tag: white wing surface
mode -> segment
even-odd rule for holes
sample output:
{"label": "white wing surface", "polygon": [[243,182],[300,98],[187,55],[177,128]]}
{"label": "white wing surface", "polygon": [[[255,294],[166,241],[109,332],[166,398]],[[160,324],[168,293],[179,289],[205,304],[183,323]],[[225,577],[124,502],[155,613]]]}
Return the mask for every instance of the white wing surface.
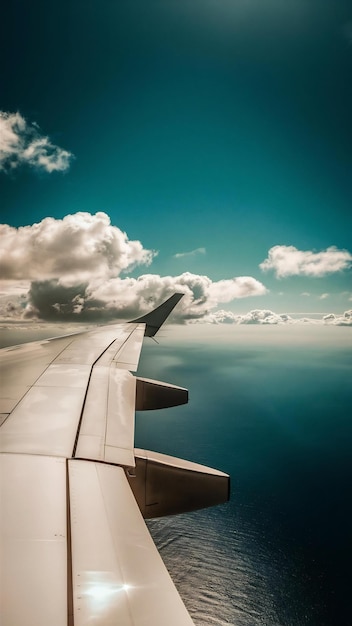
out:
{"label": "white wing surface", "polygon": [[[145,329],[145,325],[122,324],[98,329],[82,334],[56,340],[21,346],[14,349],[9,348],[2,351],[2,364],[4,385],[1,412],[4,419],[0,432],[0,448],[2,452],[61,456],[67,458],[75,455],[75,449],[80,437],[80,427],[82,422],[83,456],[87,447],[93,450],[90,458],[109,461],[133,466],[135,379],[128,370],[136,371]],[[92,412],[96,410],[97,402],[99,407],[94,427],[90,426]]]}
{"label": "white wing surface", "polygon": [[[0,401],[1,561],[1,626],[82,626],[86,624],[136,626],[190,626],[192,622],[160,557],[142,518],[173,513],[225,501],[228,495],[228,475],[167,457],[134,450],[134,431],[136,400],[139,410],[171,406],[187,402],[187,390],[155,381],[135,377],[144,335],[153,336],[182,295],[176,294],[147,316],[130,323],[100,327],[88,332],[1,350],[0,371],[2,384]],[[148,493],[153,501],[150,507],[144,495]],[[195,491],[193,499],[190,484]]]}
{"label": "white wing surface", "polygon": [[98,463],[72,460],[69,464],[70,501],[74,514],[71,518],[72,550],[73,610],[75,625],[85,626],[94,614],[97,624],[111,624],[165,626],[192,625],[191,620],[170,578],[150,536],[132,493],[122,468]]}

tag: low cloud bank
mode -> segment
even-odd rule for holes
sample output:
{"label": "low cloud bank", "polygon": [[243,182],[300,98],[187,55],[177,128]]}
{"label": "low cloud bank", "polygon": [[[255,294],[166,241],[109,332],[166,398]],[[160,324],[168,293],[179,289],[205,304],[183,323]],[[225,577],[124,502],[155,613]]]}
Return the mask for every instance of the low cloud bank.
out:
{"label": "low cloud bank", "polygon": [[217,324],[256,324],[265,325],[263,324],[272,325],[279,324],[294,323],[294,320],[289,316],[285,314],[277,314],[270,310],[264,309],[254,309],[245,314],[236,314],[230,311],[220,310],[209,314],[199,321],[206,323]]}
{"label": "low cloud bank", "polygon": [[323,321],[324,323],[329,325],[346,326],[352,326],[352,308],[351,310],[345,311],[343,315],[341,315],[329,314],[323,317]]}
{"label": "low cloud bank", "polygon": [[24,164],[37,169],[51,173],[55,171],[64,171],[68,169],[73,158],[73,154],[53,144],[47,136],[42,135],[37,124],[33,123],[28,123],[20,113],[12,113],[0,111],[0,171],[10,172]]}
{"label": "low cloud bank", "polygon": [[347,311],[340,315],[330,314],[323,316],[319,319],[306,317],[300,318],[293,318],[287,314],[278,314],[270,310],[264,309],[256,309],[241,315],[229,311],[221,310],[210,313],[201,319],[190,321],[194,323],[225,324],[233,324],[238,325],[242,324],[273,325],[284,324],[288,325],[301,324],[313,324],[343,326],[352,326],[352,310]]}

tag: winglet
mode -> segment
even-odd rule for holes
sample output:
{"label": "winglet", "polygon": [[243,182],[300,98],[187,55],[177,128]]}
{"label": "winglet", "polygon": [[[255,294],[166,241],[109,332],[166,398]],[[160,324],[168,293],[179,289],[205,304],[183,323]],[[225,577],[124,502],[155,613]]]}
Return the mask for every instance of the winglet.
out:
{"label": "winglet", "polygon": [[145,336],[152,337],[156,334],[164,322],[178,302],[182,298],[184,294],[180,293],[174,293],[171,297],[156,308],[147,314],[141,317],[131,321],[130,323],[146,323]]}

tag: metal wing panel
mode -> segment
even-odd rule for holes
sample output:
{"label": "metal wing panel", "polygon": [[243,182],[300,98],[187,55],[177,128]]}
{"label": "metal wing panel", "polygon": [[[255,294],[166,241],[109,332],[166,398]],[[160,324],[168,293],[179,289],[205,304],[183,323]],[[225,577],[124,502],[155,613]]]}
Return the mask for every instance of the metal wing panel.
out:
{"label": "metal wing panel", "polygon": [[145,331],[145,324],[132,324],[128,323],[124,325],[124,331],[126,335],[125,341],[121,344],[113,343],[107,351],[102,356],[100,360],[100,366],[107,365],[114,361],[118,367],[132,371],[136,371],[138,367],[139,359]]}
{"label": "metal wing panel", "polygon": [[75,456],[80,458],[97,460],[131,466],[135,466],[134,453],[134,438],[136,379],[129,371],[119,369],[113,361],[110,366],[100,366],[98,361],[94,367],[89,385],[85,403]]}
{"label": "metal wing panel", "polygon": [[109,388],[107,412],[106,446],[131,450],[133,457],[134,439],[135,401],[135,396],[136,380],[129,371],[120,370],[112,365],[110,369],[109,382]]}
{"label": "metal wing panel", "polygon": [[140,354],[144,336],[145,328],[145,324],[139,324],[134,330],[122,348],[121,352],[114,359],[118,366],[122,368],[127,369],[133,372],[137,370],[139,361]]}
{"label": "metal wing panel", "polygon": [[61,459],[40,456],[0,454],[1,511],[0,526],[1,571],[0,598],[1,626],[61,626],[67,622],[67,549],[66,526],[66,461]]}
{"label": "metal wing panel", "polygon": [[[72,456],[81,418],[86,408],[88,412],[97,407],[95,393],[100,399],[99,412],[100,418],[92,431],[88,429],[82,441],[88,442],[81,454],[85,457],[130,465],[134,465],[133,445],[134,429],[135,378],[128,372],[123,370],[119,371],[121,354],[123,358],[122,367],[137,366],[143,338],[144,325],[119,324],[100,328],[52,342],[46,341],[5,351],[5,382],[3,396],[3,405],[1,409],[0,451],[61,456],[68,458]],[[109,365],[100,376],[99,369],[104,363]],[[104,388],[104,375],[108,379]],[[100,428],[98,438],[95,432]]]}
{"label": "metal wing panel", "polygon": [[56,359],[56,363],[75,364],[88,364],[92,365],[112,346],[114,353],[122,347],[131,334],[131,329],[128,324],[118,324],[120,325],[105,326],[96,328],[81,335],[66,348]]}
{"label": "metal wing panel", "polygon": [[50,365],[44,373],[29,390],[12,412],[0,429],[0,452],[6,452],[51,455],[70,457],[72,452],[90,373],[90,367],[85,365],[71,365],[65,368],[61,365]]}
{"label": "metal wing panel", "polygon": [[95,626],[106,626],[112,624],[130,626],[192,626],[192,622],[164,565],[145,525],[122,468],[87,461],[71,460],[69,464],[69,475],[71,518],[73,601],[75,626],[85,626],[94,615]]}
{"label": "metal wing panel", "polygon": [[77,388],[33,386],[1,427],[0,432],[0,452],[36,454],[61,456],[65,458],[71,457],[85,393],[86,387]]}
{"label": "metal wing panel", "polygon": [[21,399],[53,360],[74,340],[74,335],[69,337],[47,340],[25,344],[8,348],[0,349],[0,371],[1,387],[0,394],[0,413],[10,413]]}
{"label": "metal wing panel", "polygon": [[[129,338],[135,329],[140,333],[144,325],[132,325],[127,323],[97,328],[91,331],[68,335],[64,337],[44,340],[1,349],[0,370],[0,376],[2,383],[0,394],[0,413],[10,413],[23,396],[42,374],[51,363],[80,364],[92,365],[109,347],[113,342],[113,347],[109,362],[118,354],[124,344]],[[136,342],[136,334],[132,340]]]}

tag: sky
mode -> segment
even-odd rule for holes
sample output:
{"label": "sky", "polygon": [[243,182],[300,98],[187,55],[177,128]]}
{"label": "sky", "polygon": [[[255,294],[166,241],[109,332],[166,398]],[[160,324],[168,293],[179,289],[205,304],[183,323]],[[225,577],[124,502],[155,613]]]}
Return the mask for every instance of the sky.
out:
{"label": "sky", "polygon": [[0,199],[2,227],[0,261],[1,278],[1,318],[6,321],[103,321],[141,314],[176,290],[186,293],[174,321],[183,322],[285,324],[300,319],[327,324],[352,324],[352,289],[351,151],[352,139],[352,7],[349,0],[159,0],[148,1],[62,0],[23,2],[16,0],[3,7],[3,63],[0,81]]}

